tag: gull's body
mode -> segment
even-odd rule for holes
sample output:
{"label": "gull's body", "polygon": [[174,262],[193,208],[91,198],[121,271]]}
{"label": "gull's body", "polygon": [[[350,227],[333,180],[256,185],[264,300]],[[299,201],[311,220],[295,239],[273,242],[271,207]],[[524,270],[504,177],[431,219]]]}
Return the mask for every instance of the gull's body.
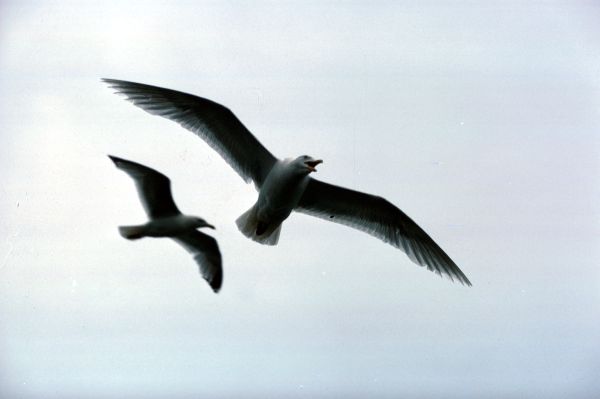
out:
{"label": "gull's body", "polygon": [[239,229],[248,237],[258,242],[269,245],[276,245],[278,241],[282,223],[298,205],[309,181],[308,173],[301,160],[286,159],[282,161],[276,161],[259,190],[259,196],[254,206],[238,218],[237,223]]}
{"label": "gull's body", "polygon": [[[134,227],[138,229],[138,234],[134,234],[134,238],[151,237],[159,238],[160,237],[172,237],[188,231],[195,230],[198,226],[197,218],[195,217],[181,214],[176,216],[159,217],[149,221],[143,225],[131,226],[123,226],[126,227]],[[127,229],[120,228],[124,235],[127,231]],[[128,238],[132,239],[132,237],[124,237]]]}
{"label": "gull's body", "polygon": [[203,227],[215,228],[199,217],[182,214],[175,204],[171,194],[170,181],[166,176],[155,170],[141,164],[108,155],[118,168],[128,174],[135,182],[140,199],[150,221],[143,224],[130,226],[119,226],[119,232],[123,237],[132,240],[148,237],[165,237],[172,238],[192,254],[199,267],[200,273],[214,291],[218,292],[222,284],[223,275],[221,255],[215,239],[197,230]]}
{"label": "gull's body", "polygon": [[250,238],[263,244],[277,245],[282,223],[294,210],[352,227],[372,235],[404,251],[412,261],[439,274],[443,274],[464,284],[471,285],[466,276],[441,248],[411,219],[399,209],[383,198],[318,181],[308,176],[321,161],[304,155],[293,159],[279,160],[266,149],[237,118],[229,109],[210,100],[185,93],[149,85],[110,79],[104,79],[110,86],[126,96],[128,100],[149,113],[170,119],[196,134],[204,140],[223,157],[246,182],[253,181],[259,193],[257,202],[236,220],[239,230]]}

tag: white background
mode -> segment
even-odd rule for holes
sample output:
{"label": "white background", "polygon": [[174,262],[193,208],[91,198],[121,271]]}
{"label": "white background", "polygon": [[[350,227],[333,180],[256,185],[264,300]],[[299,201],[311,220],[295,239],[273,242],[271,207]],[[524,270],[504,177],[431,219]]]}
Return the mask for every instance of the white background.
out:
{"label": "white background", "polygon": [[[204,397],[301,398],[378,397],[433,398],[589,398],[600,391],[599,157],[600,99],[600,8],[592,2],[362,2],[310,3],[162,2],[4,1],[0,8],[0,396],[8,398],[189,398]],[[410,215],[448,252],[474,284],[465,289],[412,264],[402,252],[363,233],[297,213],[284,223],[279,246],[264,248],[239,234],[233,221],[255,201],[256,193],[205,143],[173,122],[147,114],[121,99],[99,81],[103,77],[130,80],[187,91],[226,104],[277,157],[308,155],[324,159],[316,178],[386,197]],[[109,153],[143,163],[170,176],[179,208],[215,223],[226,269],[223,290],[216,296],[201,278],[191,257],[169,239],[128,242],[118,235],[117,226],[146,220],[131,181],[106,158]]]}

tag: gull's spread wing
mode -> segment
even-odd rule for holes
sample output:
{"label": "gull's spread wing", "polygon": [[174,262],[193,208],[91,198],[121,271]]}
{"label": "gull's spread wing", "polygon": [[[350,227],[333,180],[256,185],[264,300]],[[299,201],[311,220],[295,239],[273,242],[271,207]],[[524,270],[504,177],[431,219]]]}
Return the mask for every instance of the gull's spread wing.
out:
{"label": "gull's spread wing", "polygon": [[221,287],[223,279],[222,260],[217,241],[212,237],[197,230],[192,231],[172,238],[185,248],[194,258],[199,267],[199,270],[202,276],[210,285],[214,292],[218,292]]}
{"label": "gull's spread wing", "polygon": [[135,182],[139,197],[146,212],[150,218],[156,218],[176,215],[180,213],[174,202],[171,192],[170,185],[170,180],[163,174],[153,169],[137,163],[113,156],[109,155],[109,157],[115,164],[117,168],[128,174]]}
{"label": "gull's spread wing", "polygon": [[259,188],[277,159],[261,144],[229,109],[219,104],[207,99],[177,91],[139,83],[110,79],[103,79],[110,87],[116,89],[118,93],[125,95],[127,99],[135,105],[152,114],[161,116],[179,123],[183,127],[193,132],[204,140],[223,157],[238,174],[248,183],[251,179]]}
{"label": "gull's spread wing", "polygon": [[471,284],[466,276],[444,251],[430,238],[428,234],[403,212],[384,198],[325,183],[311,178],[296,210],[305,213],[352,227],[372,235],[404,251],[412,261],[433,271],[470,286]]}

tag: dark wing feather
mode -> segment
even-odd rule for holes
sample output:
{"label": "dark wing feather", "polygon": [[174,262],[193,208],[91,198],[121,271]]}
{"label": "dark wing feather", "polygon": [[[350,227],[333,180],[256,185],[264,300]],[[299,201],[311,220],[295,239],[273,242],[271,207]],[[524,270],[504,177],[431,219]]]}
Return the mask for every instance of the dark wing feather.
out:
{"label": "dark wing feather", "polygon": [[296,210],[305,213],[352,227],[372,235],[404,251],[412,261],[437,273],[446,275],[452,280],[456,279],[463,284],[471,285],[467,277],[443,250],[434,242],[432,238],[403,212],[384,198],[363,193],[322,182],[311,178]]}
{"label": "dark wing feather", "polygon": [[128,174],[135,182],[139,197],[146,212],[150,218],[156,218],[176,215],[180,213],[172,197],[169,178],[155,170],[135,162],[130,161],[109,155],[109,157],[115,164],[117,168]]}
{"label": "dark wing feather", "polygon": [[223,279],[222,260],[217,241],[212,237],[197,230],[174,237],[172,238],[185,248],[194,258],[199,267],[200,274],[210,285],[214,292],[218,292],[221,287]]}
{"label": "dark wing feather", "polygon": [[127,99],[135,105],[152,114],[161,116],[172,120],[199,136],[221,155],[246,182],[253,180],[259,188],[276,160],[276,159],[251,133],[228,108],[207,99],[177,91],[133,82],[110,79],[103,79],[110,87],[116,89],[118,93],[125,95]]}

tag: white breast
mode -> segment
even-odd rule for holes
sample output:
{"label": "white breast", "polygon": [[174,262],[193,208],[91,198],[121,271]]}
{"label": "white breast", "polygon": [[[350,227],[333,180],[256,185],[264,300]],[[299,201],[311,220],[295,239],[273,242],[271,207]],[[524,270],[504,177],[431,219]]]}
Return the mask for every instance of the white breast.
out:
{"label": "white breast", "polygon": [[297,205],[305,189],[308,182],[308,175],[300,169],[295,167],[288,159],[283,161],[278,161],[271,170],[260,190],[259,197],[257,202],[259,217],[283,219],[288,216]]}

